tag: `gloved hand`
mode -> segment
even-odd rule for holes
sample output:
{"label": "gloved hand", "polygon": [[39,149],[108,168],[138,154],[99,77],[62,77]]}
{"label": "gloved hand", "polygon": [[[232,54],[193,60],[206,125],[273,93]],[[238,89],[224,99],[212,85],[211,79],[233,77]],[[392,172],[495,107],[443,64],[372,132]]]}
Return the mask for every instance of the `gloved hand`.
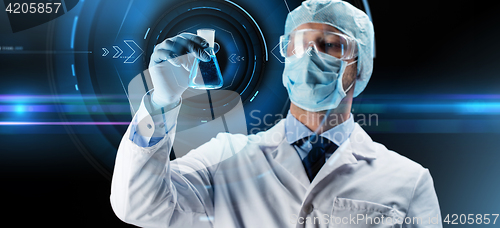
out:
{"label": "gloved hand", "polygon": [[189,72],[196,57],[203,61],[210,61],[210,54],[204,50],[210,45],[202,37],[189,33],[183,33],[174,37],[166,39],[155,47],[149,65],[149,70],[154,89],[152,96],[152,102],[155,109],[167,106],[173,104],[177,104],[182,94],[188,87]]}

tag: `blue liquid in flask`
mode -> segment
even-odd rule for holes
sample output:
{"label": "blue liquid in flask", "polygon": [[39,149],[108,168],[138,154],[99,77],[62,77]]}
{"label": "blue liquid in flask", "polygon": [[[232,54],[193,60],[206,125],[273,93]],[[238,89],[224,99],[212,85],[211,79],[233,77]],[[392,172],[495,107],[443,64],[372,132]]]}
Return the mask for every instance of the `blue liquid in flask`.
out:
{"label": "blue liquid in flask", "polygon": [[209,62],[204,62],[197,58],[196,59],[190,72],[189,81],[189,87],[197,89],[216,89],[221,88],[223,84],[223,80],[217,59],[214,52],[213,48],[208,48],[207,50],[209,53],[211,58]]}

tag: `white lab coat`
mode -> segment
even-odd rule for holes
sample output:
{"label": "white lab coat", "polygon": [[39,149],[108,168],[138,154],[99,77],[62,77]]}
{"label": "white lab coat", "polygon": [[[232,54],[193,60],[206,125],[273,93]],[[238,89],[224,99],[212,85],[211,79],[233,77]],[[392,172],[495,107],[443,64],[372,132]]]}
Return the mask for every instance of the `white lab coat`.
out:
{"label": "white lab coat", "polygon": [[402,227],[442,227],[439,207],[431,176],[427,169],[371,140],[364,130],[357,124],[349,139],[341,145],[310,183],[297,152],[285,139],[284,119],[268,131],[249,136],[223,133],[184,156],[169,162],[169,153],[175,134],[175,128],[153,147],[139,147],[129,139],[130,127],[123,138],[118,150],[112,184],[111,195],[112,208],[118,217],[125,222],[145,227],[317,227],[401,227],[398,223],[403,222]]}

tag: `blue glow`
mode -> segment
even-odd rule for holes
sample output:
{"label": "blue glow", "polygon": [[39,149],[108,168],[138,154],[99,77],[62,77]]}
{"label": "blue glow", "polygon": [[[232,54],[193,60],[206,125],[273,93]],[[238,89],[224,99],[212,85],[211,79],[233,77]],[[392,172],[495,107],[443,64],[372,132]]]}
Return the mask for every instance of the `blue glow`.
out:
{"label": "blue glow", "polygon": [[[369,132],[376,133],[446,133],[450,134],[457,133],[500,133],[500,94],[434,94],[416,95],[389,94],[385,95],[364,95],[354,100],[353,113],[354,120]],[[110,94],[99,96],[86,95],[82,96],[71,94],[55,96],[51,95],[20,95],[0,94],[0,111],[6,118],[0,124],[1,125],[91,125],[95,122],[84,120],[77,120],[82,122],[73,122],[63,123],[55,122],[51,119],[45,119],[37,113],[49,113],[62,112],[68,115],[82,115],[90,112],[94,115],[105,115],[110,114],[130,117],[130,106],[125,95],[121,94]],[[249,100],[253,102],[260,92],[260,90],[253,93]],[[210,120],[200,119],[202,125]],[[117,122],[118,125],[127,125],[127,122]],[[77,83],[74,90],[79,90]],[[57,105],[54,103],[57,97]],[[20,118],[25,116],[30,118]]]}
{"label": "blue glow", "polygon": [[71,65],[72,71],[72,75],[75,76],[76,76],[75,71],[74,64]]}
{"label": "blue glow", "polygon": [[79,89],[77,84],[75,84],[75,88],[78,92]]}
{"label": "blue glow", "polygon": [[222,11],[220,9],[212,7],[195,7],[190,9],[193,9],[191,10],[200,9],[211,9],[219,11]]}
{"label": "blue glow", "polygon": [[464,114],[496,114],[494,113],[500,114],[500,102],[463,102],[465,103],[460,103],[456,105],[457,109],[456,111],[459,113]]}
{"label": "blue glow", "polygon": [[147,37],[148,32],[149,34],[150,29],[151,28],[148,28],[144,36],[144,39],[148,38]]}
{"label": "blue glow", "polygon": [[250,100],[250,102],[252,102],[259,92],[260,91],[256,91],[256,92]]}
{"label": "blue glow", "polygon": [[24,105],[19,105],[15,106],[15,112],[18,113],[23,113],[27,110],[26,109]]}
{"label": "blue glow", "polygon": [[389,100],[383,101],[379,100],[379,101],[367,103],[360,103],[356,104],[357,108],[356,112],[369,113],[397,113],[406,114],[410,113],[427,114],[445,114],[450,113],[461,115],[500,115],[500,102],[478,102],[470,101],[456,102],[447,100],[441,101],[430,101],[426,100],[408,101],[399,101]]}
{"label": "blue glow", "polygon": [[73,23],[72,31],[71,36],[71,49],[75,48],[74,47],[74,44],[76,29],[78,18],[78,16],[75,16]]}

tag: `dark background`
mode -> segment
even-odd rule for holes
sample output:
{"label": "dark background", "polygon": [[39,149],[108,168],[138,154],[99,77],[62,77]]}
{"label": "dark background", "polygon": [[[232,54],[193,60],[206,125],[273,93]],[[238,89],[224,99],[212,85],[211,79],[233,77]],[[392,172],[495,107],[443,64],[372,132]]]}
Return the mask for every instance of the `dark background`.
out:
{"label": "dark background", "polygon": [[[500,25],[497,13],[493,7],[479,1],[370,1],[376,37],[377,53],[372,79],[363,94],[410,94],[414,95],[458,93],[465,94],[497,94],[500,90],[500,78],[498,74],[498,66],[500,46],[498,39]],[[0,126],[0,194],[3,199],[3,224],[13,223],[20,226],[37,225],[91,227],[95,226],[112,227],[126,226],[113,213],[109,202],[110,180],[102,175],[84,158],[61,126],[47,134],[44,129],[25,126]],[[373,139],[429,168],[434,179],[443,217],[447,214],[500,214],[499,178],[500,172],[498,166],[500,142],[498,133],[451,133],[447,134],[415,133],[370,133]],[[0,94],[51,94],[46,75],[46,63],[43,55],[9,55],[9,57],[1,56],[0,74],[2,78],[0,85]],[[45,37],[35,35],[45,33],[46,27],[42,25],[29,30],[25,42],[43,45]],[[0,31],[2,35],[11,32],[1,23]],[[5,22],[5,13],[1,12],[0,19]],[[496,225],[482,225],[490,228]]]}

